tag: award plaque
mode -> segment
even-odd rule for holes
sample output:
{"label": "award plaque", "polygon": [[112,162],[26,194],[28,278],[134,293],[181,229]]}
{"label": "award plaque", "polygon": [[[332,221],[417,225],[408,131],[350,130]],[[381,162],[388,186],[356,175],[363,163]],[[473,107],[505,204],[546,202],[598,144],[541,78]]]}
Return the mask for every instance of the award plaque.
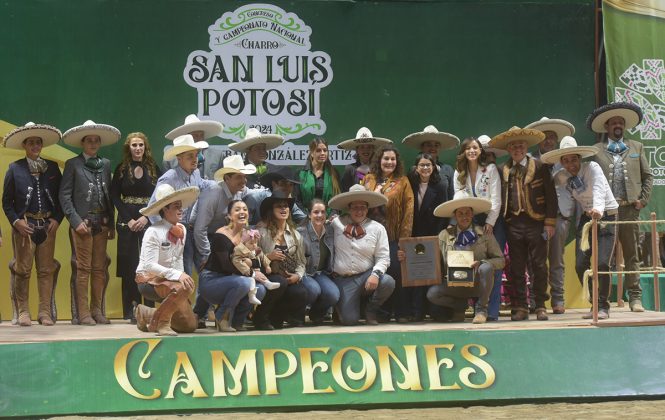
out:
{"label": "award plaque", "polygon": [[474,287],[475,271],[473,267],[474,257],[473,251],[461,251],[451,250],[448,251],[446,260],[448,268],[447,273],[447,283],[448,287]]}
{"label": "award plaque", "polygon": [[426,237],[402,238],[399,242],[400,249],[406,253],[406,259],[401,264],[402,287],[410,287],[434,285],[441,283],[441,257],[437,235]]}

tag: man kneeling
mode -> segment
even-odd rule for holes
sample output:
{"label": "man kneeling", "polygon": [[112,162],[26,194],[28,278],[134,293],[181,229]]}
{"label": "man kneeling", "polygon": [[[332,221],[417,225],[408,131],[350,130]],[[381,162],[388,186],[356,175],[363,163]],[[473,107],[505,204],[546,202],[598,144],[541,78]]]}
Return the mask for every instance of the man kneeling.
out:
{"label": "man kneeling", "polygon": [[504,256],[494,236],[485,234],[482,228],[474,225],[472,221],[474,214],[487,212],[491,207],[490,201],[480,198],[471,197],[467,198],[457,198],[439,205],[434,211],[434,215],[438,217],[455,217],[458,224],[440,232],[439,237],[439,243],[443,261],[443,274],[447,278],[448,266],[448,251],[473,251],[473,257],[472,269],[475,273],[473,286],[467,287],[459,285],[454,285],[453,279],[444,278],[442,284],[433,286],[428,290],[427,297],[430,302],[444,307],[444,321],[463,322],[465,311],[470,297],[478,298],[475,308],[475,316],[472,323],[485,323],[487,318],[487,304],[493,285],[493,271],[502,269],[505,263]]}
{"label": "man kneeling", "polygon": [[155,191],[156,201],[151,205],[140,210],[141,214],[147,217],[159,214],[162,219],[148,228],[143,239],[139,264],[137,268],[136,280],[140,292],[145,298],[162,303],[156,310],[139,304],[134,311],[138,329],[145,332],[155,332],[159,335],[175,335],[179,332],[187,333],[194,332],[197,326],[197,321],[188,298],[194,289],[193,279],[184,272],[183,259],[186,230],[179,222],[183,213],[182,209],[191,206],[197,199],[200,190],[196,187],[188,187],[175,191],[171,185],[161,184]]}
{"label": "man kneeling", "polygon": [[367,191],[361,185],[353,185],[348,192],[337,195],[329,201],[329,207],[350,213],[333,220],[334,244],[333,280],[341,292],[336,308],[341,323],[345,325],[356,325],[360,317],[361,298],[369,296],[365,312],[366,325],[377,325],[377,310],[391,295],[395,287],[395,280],[385,272],[390,264],[390,253],[387,233],[383,225],[367,217],[368,209],[387,204],[387,198],[379,193]]}

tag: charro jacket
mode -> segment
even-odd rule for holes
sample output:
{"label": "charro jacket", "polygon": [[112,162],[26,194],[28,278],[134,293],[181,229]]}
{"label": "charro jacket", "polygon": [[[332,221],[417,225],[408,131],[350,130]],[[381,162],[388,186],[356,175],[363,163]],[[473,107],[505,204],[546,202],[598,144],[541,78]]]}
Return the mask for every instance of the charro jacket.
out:
{"label": "charro jacket", "polygon": [[34,190],[39,185],[39,195],[51,205],[52,209],[52,218],[59,223],[63,220],[63,215],[59,200],[58,194],[62,177],[57,163],[50,160],[45,160],[47,164],[47,170],[43,173],[37,179],[31,175],[27,160],[24,158],[11,163],[9,167],[4,180],[4,186],[2,198],[3,209],[11,225],[18,219],[22,218],[28,210],[30,203],[37,198],[38,192]]}

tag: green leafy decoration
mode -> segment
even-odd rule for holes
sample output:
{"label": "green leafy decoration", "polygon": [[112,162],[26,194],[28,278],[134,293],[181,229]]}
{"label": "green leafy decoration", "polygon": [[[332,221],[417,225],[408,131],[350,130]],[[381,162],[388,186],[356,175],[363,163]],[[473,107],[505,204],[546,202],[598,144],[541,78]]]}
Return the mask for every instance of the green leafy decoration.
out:
{"label": "green leafy decoration", "polygon": [[277,124],[276,127],[276,134],[283,135],[290,135],[297,134],[309,128],[315,128],[321,130],[321,125],[317,123],[313,124],[303,124],[299,123],[293,126],[287,127]]}

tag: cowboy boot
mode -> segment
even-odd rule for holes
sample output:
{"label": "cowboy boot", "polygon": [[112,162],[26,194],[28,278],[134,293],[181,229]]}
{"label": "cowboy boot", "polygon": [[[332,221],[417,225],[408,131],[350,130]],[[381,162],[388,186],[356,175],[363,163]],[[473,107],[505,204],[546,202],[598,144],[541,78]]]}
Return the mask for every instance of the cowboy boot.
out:
{"label": "cowboy boot", "polygon": [[[108,281],[108,263],[110,260],[104,252],[104,259],[101,263],[101,267],[98,267],[94,264],[99,264],[93,256],[93,263],[91,281],[91,302],[90,307],[91,315],[98,324],[110,324],[110,320],[105,317],[104,304],[104,297]],[[100,252],[105,251],[105,247],[102,251],[100,244],[94,243],[93,246],[97,247],[96,252]]]}
{"label": "cowboy boot", "polygon": [[156,335],[159,336],[177,336],[178,334],[171,327],[171,325],[169,320],[163,320],[163,321],[158,322]]}
{"label": "cowboy boot", "polygon": [[237,330],[231,326],[230,316],[231,317],[230,311],[226,311],[223,315],[221,319],[217,320],[216,318],[216,326],[218,331],[221,332],[236,332]]}
{"label": "cowboy boot", "polygon": [[41,325],[48,326],[54,326],[54,321],[51,317],[52,312],[53,290],[53,277],[50,271],[44,275],[38,275],[39,308],[38,320]]}
{"label": "cowboy boot", "polygon": [[144,332],[148,332],[148,326],[152,319],[157,309],[147,307],[147,306],[140,304],[134,308],[134,316],[137,321],[136,325],[139,330]]}
{"label": "cowboy boot", "polygon": [[[160,305],[155,311],[148,325],[148,330],[151,332],[158,332],[160,325],[168,324],[170,330],[171,318],[173,313],[178,305],[176,297],[178,293],[173,289],[163,300]],[[156,286],[155,291],[160,295],[160,288]]]}
{"label": "cowboy boot", "polygon": [[17,324],[20,326],[32,326],[31,317],[29,311],[29,276],[25,276],[21,275],[15,271],[14,266],[10,266],[10,283],[11,285],[17,313]]}

